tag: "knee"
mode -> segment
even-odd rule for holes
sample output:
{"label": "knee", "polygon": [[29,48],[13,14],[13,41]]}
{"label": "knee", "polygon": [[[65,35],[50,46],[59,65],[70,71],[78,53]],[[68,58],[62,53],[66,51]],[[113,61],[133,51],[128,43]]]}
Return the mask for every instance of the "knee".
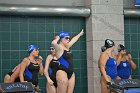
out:
{"label": "knee", "polygon": [[60,85],[67,86],[68,84],[68,80],[66,79],[60,79],[62,80],[57,80],[58,85]]}
{"label": "knee", "polygon": [[10,78],[12,78],[8,75],[7,74],[4,78],[4,83],[10,83]]}

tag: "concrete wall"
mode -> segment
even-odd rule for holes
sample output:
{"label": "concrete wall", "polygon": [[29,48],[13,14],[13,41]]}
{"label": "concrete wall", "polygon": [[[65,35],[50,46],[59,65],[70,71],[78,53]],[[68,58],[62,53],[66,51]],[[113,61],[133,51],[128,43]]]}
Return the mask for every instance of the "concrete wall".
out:
{"label": "concrete wall", "polygon": [[88,73],[88,93],[100,93],[100,75],[101,75],[99,71],[98,65],[98,61],[101,51],[101,46],[105,45],[104,44],[104,40],[108,38],[112,39],[115,43],[116,46],[121,43],[122,45],[124,42],[124,24],[123,7],[123,1],[121,0],[87,0],[86,5],[86,6],[91,7],[92,13],[90,17],[88,19],[87,17],[86,25],[87,43],[87,55]]}
{"label": "concrete wall", "polygon": [[124,8],[135,8],[135,0],[123,0],[124,6]]}

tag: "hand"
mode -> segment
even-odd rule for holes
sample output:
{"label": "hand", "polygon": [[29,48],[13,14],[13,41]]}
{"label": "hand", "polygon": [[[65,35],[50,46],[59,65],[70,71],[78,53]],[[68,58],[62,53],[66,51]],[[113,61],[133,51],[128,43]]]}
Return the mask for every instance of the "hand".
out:
{"label": "hand", "polygon": [[113,86],[114,82],[110,81],[106,83],[108,84],[107,85],[111,86],[112,84]]}
{"label": "hand", "polygon": [[131,54],[128,54],[128,59],[131,60],[132,58]]}
{"label": "hand", "polygon": [[60,39],[60,37],[58,36],[56,36],[55,39]]}
{"label": "hand", "polygon": [[37,60],[38,61],[41,63],[43,59],[40,55]]}
{"label": "hand", "polygon": [[80,33],[79,33],[81,37],[84,33],[83,28]]}
{"label": "hand", "polygon": [[53,86],[53,82],[54,83],[51,79],[48,79],[48,82],[50,86]]}
{"label": "hand", "polygon": [[124,87],[116,84],[114,82],[110,81],[111,82],[107,82],[107,87],[110,88],[117,89],[124,90]]}

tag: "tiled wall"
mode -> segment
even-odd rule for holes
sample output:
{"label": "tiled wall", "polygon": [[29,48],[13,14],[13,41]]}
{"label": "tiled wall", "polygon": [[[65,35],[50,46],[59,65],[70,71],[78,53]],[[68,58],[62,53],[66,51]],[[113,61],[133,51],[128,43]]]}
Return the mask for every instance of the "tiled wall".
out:
{"label": "tiled wall", "polygon": [[124,28],[125,26],[124,32],[125,30],[125,45],[127,48],[127,52],[130,52],[132,56],[133,61],[135,62],[137,66],[136,70],[132,71],[132,77],[135,78],[140,78],[140,19],[138,18],[125,18],[124,25],[125,25]]}
{"label": "tiled wall", "polygon": [[[38,44],[40,48],[40,54],[45,60],[46,56],[50,53],[49,49],[51,41],[53,40],[58,31],[63,30],[69,32],[71,36],[78,34],[81,30],[83,27],[85,30],[85,20],[84,18],[74,17],[38,17],[20,16],[0,16],[0,82],[3,82],[3,79],[4,75],[13,69],[17,64],[19,64],[24,57],[28,56],[27,51],[26,53],[27,47],[28,45],[34,43]],[[87,93],[87,70],[86,51],[86,35],[84,35],[72,48],[72,50],[74,58],[74,69],[76,76],[76,84],[75,88],[74,93]],[[39,78],[41,88],[45,88],[45,85],[46,81],[44,75]]]}

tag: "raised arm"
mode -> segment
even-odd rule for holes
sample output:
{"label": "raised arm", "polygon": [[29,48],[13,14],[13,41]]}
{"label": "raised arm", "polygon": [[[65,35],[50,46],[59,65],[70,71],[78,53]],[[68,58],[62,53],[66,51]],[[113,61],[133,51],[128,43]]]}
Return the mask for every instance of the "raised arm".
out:
{"label": "raised arm", "polygon": [[72,38],[70,42],[69,43],[69,49],[80,37],[81,36],[84,34],[83,29],[82,30],[79,34]]}
{"label": "raised arm", "polygon": [[110,82],[111,81],[106,73],[105,68],[106,63],[107,59],[108,59],[104,53],[102,53],[100,57],[98,63],[99,61],[98,65],[99,63],[99,68],[103,76],[107,82]]}
{"label": "raised arm", "polygon": [[25,82],[24,79],[24,75],[23,77],[26,66],[27,68],[28,63],[28,59],[26,58],[25,57],[21,63],[20,70],[19,78],[20,76],[20,82]]}
{"label": "raised arm", "polygon": [[136,68],[136,65],[132,59],[132,58],[131,54],[128,54],[127,57],[130,65],[133,70],[137,69]]}
{"label": "raised arm", "polygon": [[58,42],[60,38],[59,36],[56,36],[54,40],[52,42],[53,47],[55,48],[56,56],[58,58],[60,58],[61,54],[62,56],[63,50],[59,45]]}

